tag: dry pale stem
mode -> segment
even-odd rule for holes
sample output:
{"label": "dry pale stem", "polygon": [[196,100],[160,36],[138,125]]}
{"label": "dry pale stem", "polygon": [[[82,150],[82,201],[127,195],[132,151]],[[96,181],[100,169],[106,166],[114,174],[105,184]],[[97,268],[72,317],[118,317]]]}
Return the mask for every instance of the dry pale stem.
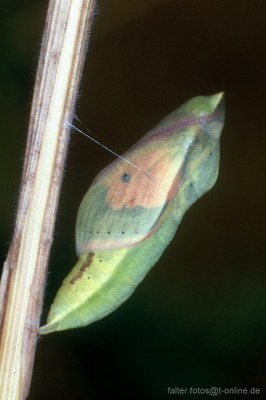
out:
{"label": "dry pale stem", "polygon": [[69,132],[69,127],[66,121],[70,121],[72,116],[91,23],[95,0],[50,0],[37,74],[30,120],[29,131],[19,203],[13,241],[4,266],[0,291],[1,308],[0,313],[1,320],[0,367],[0,400],[26,399],[30,384],[41,310],[48,258],[51,244],[60,184],[62,179],[63,166],[66,154]]}

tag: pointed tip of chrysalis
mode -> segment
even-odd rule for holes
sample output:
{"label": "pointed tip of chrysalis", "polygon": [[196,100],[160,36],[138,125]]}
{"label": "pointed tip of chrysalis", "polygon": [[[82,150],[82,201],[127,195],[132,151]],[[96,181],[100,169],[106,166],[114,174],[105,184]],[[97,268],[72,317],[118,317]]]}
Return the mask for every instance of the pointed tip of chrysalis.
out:
{"label": "pointed tip of chrysalis", "polygon": [[39,334],[42,335],[48,334],[54,332],[58,331],[59,330],[58,328],[58,324],[56,323],[49,323],[45,325],[44,325],[39,328]]}
{"label": "pointed tip of chrysalis", "polygon": [[224,108],[224,92],[220,92],[211,96],[210,97],[212,105],[213,110],[216,110],[218,108]]}
{"label": "pointed tip of chrysalis", "polygon": [[220,137],[225,121],[225,111],[224,96],[224,92],[220,92],[218,93],[208,97],[211,109],[210,115],[213,115],[208,124],[209,126],[209,133],[212,137],[217,139]]}
{"label": "pointed tip of chrysalis", "polygon": [[222,101],[224,97],[224,93],[223,91],[218,93],[217,93],[211,96],[210,96],[213,100],[214,105],[216,103],[217,106],[221,100]]}
{"label": "pointed tip of chrysalis", "polygon": [[225,96],[224,92],[220,92],[216,94],[212,96],[211,95],[213,104],[213,109],[220,112],[223,116],[224,117],[225,108],[224,103],[224,96]]}
{"label": "pointed tip of chrysalis", "polygon": [[218,109],[222,114],[224,106],[224,92],[220,92],[213,95],[205,96],[198,96],[194,97],[183,104],[178,110],[179,114],[185,113],[189,113],[194,116],[199,117],[206,116],[211,114]]}

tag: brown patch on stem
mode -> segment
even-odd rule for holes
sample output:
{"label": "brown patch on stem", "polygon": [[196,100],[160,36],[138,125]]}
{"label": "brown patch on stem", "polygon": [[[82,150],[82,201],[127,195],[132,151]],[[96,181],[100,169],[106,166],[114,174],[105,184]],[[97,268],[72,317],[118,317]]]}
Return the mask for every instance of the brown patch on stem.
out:
{"label": "brown patch on stem", "polygon": [[75,284],[77,280],[79,280],[82,276],[84,272],[88,269],[92,262],[94,257],[95,253],[91,252],[89,252],[86,259],[81,266],[77,274],[70,280],[70,284]]}

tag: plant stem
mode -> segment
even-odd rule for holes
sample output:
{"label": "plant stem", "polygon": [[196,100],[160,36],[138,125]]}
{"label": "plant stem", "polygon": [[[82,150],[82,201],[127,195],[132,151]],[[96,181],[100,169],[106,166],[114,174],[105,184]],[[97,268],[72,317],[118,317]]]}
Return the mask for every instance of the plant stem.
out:
{"label": "plant stem", "polygon": [[88,35],[91,25],[95,0],[50,0],[35,85],[21,188],[14,235],[4,267],[0,290],[1,309],[0,376],[0,398],[5,400],[26,399],[29,390],[37,339],[49,253],[51,245],[60,188],[66,155],[70,128],[67,122],[71,122],[88,40]]}

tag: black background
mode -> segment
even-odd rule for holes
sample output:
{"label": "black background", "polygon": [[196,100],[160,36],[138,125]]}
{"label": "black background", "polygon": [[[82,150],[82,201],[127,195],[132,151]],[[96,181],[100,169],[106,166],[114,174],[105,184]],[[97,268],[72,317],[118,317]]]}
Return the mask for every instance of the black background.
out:
{"label": "black background", "polygon": [[[110,316],[85,328],[49,335],[39,340],[29,399],[106,399],[115,398],[158,399],[169,398],[167,387],[257,387],[265,393],[265,331],[266,327],[265,214],[266,131],[265,127],[266,87],[266,2],[257,0],[241,1],[218,0],[186,1],[149,0],[144,1],[100,0],[98,4],[77,110],[77,114],[88,128],[106,145],[120,153],[126,150],[149,129],[184,101],[196,95],[225,91],[226,111],[226,125],[222,136],[220,174],[216,187],[189,210],[174,240],[158,263],[128,301]],[[4,262],[12,232],[21,172],[31,98],[47,2],[26,0],[2,3],[0,31],[1,49],[1,102],[0,169],[1,177],[0,218],[0,255]],[[76,260],[74,242],[74,223],[79,202],[96,173],[113,159],[112,155],[78,134],[73,132],[60,202],[45,299],[43,321],[59,285]]]}

